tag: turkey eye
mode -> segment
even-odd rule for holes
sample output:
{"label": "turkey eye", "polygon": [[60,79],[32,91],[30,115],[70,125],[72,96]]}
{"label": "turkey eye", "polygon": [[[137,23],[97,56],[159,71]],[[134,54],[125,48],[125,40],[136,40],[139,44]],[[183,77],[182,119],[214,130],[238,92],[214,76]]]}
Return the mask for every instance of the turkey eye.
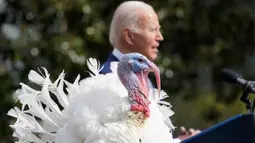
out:
{"label": "turkey eye", "polygon": [[138,60],[139,62],[143,62],[143,59],[139,58]]}

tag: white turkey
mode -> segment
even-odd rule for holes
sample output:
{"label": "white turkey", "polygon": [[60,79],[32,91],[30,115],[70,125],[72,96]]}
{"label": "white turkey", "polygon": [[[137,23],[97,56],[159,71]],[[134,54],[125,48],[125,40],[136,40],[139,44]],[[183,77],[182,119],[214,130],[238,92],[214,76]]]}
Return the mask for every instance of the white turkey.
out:
{"label": "white turkey", "polygon": [[[8,115],[16,118],[16,122],[11,126],[14,131],[13,135],[18,143],[26,143],[30,142],[43,143],[130,143],[171,143],[173,140],[171,132],[174,128],[169,117],[173,115],[170,103],[163,101],[167,96],[160,88],[160,78],[159,69],[143,55],[136,53],[125,54],[119,63],[112,64],[112,69],[113,73],[105,74],[99,74],[99,64],[96,59],[91,58],[86,62],[90,70],[91,77],[80,80],[79,74],[73,84],[65,80],[63,71],[55,82],[51,82],[49,74],[45,68],[42,76],[31,69],[28,76],[30,81],[40,85],[41,89],[39,90],[34,89],[21,82],[21,89],[17,90],[15,95],[22,105],[22,108],[15,107],[8,112]],[[155,72],[158,90],[149,87],[148,80],[148,76],[149,72]],[[50,97],[56,96],[57,102]],[[66,85],[66,93],[63,86]]]}

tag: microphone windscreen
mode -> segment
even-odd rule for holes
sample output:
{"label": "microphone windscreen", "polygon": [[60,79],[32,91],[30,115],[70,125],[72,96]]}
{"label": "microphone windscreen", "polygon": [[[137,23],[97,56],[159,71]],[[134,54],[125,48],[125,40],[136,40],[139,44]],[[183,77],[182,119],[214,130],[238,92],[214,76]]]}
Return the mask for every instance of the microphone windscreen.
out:
{"label": "microphone windscreen", "polygon": [[237,78],[242,76],[239,75],[239,74],[229,69],[225,68],[221,71],[220,75],[223,80],[229,83],[234,84],[235,83]]}

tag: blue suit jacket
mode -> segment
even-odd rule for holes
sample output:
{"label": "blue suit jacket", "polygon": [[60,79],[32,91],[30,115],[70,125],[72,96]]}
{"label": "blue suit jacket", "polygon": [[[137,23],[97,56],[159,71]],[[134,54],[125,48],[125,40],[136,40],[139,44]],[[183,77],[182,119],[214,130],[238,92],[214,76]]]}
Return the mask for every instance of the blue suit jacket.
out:
{"label": "blue suit jacket", "polygon": [[108,57],[106,61],[105,61],[101,67],[103,66],[103,68],[100,72],[100,74],[112,73],[110,72],[112,72],[110,68],[111,62],[117,62],[120,60],[118,58],[111,53]]}

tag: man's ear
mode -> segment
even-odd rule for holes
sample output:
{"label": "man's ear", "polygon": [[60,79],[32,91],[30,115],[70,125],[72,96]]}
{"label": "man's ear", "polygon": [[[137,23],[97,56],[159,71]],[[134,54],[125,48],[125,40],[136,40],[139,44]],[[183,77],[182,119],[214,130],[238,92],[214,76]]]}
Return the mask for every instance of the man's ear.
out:
{"label": "man's ear", "polygon": [[123,31],[123,37],[125,41],[131,45],[133,44],[133,37],[132,33],[129,29],[125,28]]}

